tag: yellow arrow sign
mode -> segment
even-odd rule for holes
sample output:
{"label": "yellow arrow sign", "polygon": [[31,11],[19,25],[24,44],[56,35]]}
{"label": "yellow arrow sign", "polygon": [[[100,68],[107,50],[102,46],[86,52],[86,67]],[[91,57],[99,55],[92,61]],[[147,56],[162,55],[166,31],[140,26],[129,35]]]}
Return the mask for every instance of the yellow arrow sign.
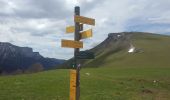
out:
{"label": "yellow arrow sign", "polygon": [[73,26],[68,26],[70,27],[66,27],[66,33],[74,33],[75,31],[75,27]]}
{"label": "yellow arrow sign", "polygon": [[62,39],[61,44],[62,47],[73,48],[83,48],[83,42],[76,41],[70,40],[63,40]]}
{"label": "yellow arrow sign", "polygon": [[70,100],[76,100],[76,77],[77,71],[75,70],[70,70]]}
{"label": "yellow arrow sign", "polygon": [[80,33],[81,35],[81,39],[86,39],[84,38],[92,37],[92,29],[90,29],[86,31]]}
{"label": "yellow arrow sign", "polygon": [[[75,31],[75,26],[70,26],[66,27],[66,33],[74,33]],[[79,31],[82,31],[83,29],[83,24],[80,24],[79,27]]]}
{"label": "yellow arrow sign", "polygon": [[95,19],[85,17],[76,15],[74,17],[74,21],[77,22],[85,24],[94,25],[95,25]]}

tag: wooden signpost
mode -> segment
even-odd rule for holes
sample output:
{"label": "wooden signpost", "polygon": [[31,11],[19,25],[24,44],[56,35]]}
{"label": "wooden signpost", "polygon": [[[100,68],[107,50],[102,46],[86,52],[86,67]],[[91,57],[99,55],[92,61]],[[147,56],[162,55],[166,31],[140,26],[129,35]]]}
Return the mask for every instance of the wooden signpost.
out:
{"label": "wooden signpost", "polygon": [[[74,36],[74,40],[66,40],[62,39],[61,42],[61,46],[64,47],[70,48],[74,48],[74,63],[73,61],[74,69],[73,67],[70,71],[70,100],[79,100],[80,96],[80,66],[77,65],[78,62],[77,59],[94,59],[94,54],[90,52],[84,51],[80,51],[80,48],[83,48],[83,42],[79,41],[82,39],[83,39],[87,38],[92,37],[92,29],[91,29],[84,31],[83,31],[83,24],[94,25],[95,25],[95,19],[90,18],[86,17],[80,16],[80,7],[76,6],[75,9],[75,13],[74,18],[75,26],[72,26],[66,27],[66,33],[75,33]],[[84,32],[79,32],[82,31]]]}

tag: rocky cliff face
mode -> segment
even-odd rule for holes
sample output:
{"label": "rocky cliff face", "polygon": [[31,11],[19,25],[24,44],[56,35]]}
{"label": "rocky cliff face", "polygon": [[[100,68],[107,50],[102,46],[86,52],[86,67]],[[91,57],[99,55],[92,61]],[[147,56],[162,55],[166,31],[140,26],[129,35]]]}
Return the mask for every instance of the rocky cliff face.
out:
{"label": "rocky cliff face", "polygon": [[54,66],[58,65],[64,62],[64,60],[60,60],[52,58],[45,58],[42,56],[37,52],[33,52],[32,48],[26,47],[20,47],[13,45],[9,43],[6,43],[0,42],[0,71],[12,72],[18,69],[20,69],[24,71],[24,70],[28,69],[28,67],[36,63],[41,63],[43,65],[44,69],[49,69]]}

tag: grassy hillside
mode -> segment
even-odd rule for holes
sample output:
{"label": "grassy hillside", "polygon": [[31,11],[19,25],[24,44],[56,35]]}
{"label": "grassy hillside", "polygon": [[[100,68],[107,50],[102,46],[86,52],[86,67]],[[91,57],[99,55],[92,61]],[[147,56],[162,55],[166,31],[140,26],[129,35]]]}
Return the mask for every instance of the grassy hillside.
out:
{"label": "grassy hillside", "polygon": [[[119,40],[114,41],[110,38],[105,41],[100,45],[93,49],[92,49],[98,57],[94,60],[87,60],[83,62],[86,67],[92,67],[90,68],[85,68],[81,69],[81,96],[80,100],[169,100],[170,96],[170,63],[168,59],[170,56],[169,49],[170,51],[170,37],[166,36],[151,34],[147,34],[142,33],[130,35],[131,39],[123,38]],[[34,74],[29,74],[13,76],[0,76],[0,100],[69,100],[69,69],[58,69],[51,71],[47,71]],[[143,51],[141,52],[131,54],[127,53],[129,43],[133,43],[134,46]],[[93,68],[97,66],[99,68]]]}
{"label": "grassy hillside", "polygon": [[[104,51],[98,54],[96,54],[96,59],[92,60],[89,60],[85,61],[85,67],[127,67],[169,67],[170,65],[169,59],[170,57],[170,36],[165,36],[156,34],[142,33],[125,33],[127,34],[126,39],[127,39],[128,36],[128,40],[120,40],[121,42],[117,41],[109,41],[110,44],[110,42],[113,43],[109,45],[105,43],[105,45],[108,45],[110,49],[112,47],[114,48],[109,50],[108,50],[104,48]],[[128,53],[129,45],[129,44],[133,44],[136,48],[137,49],[141,50],[143,52],[132,53]],[[116,47],[115,44],[118,44],[122,46],[120,50],[117,45]],[[103,49],[103,48],[97,48],[93,48],[98,50],[94,51],[95,52],[99,50],[97,49]],[[126,43],[122,43],[122,42],[125,42]],[[107,39],[104,41],[105,42]]]}
{"label": "grassy hillside", "polygon": [[[87,68],[81,70],[81,100],[169,100],[170,96],[170,68],[163,68],[125,68],[124,69],[120,68]],[[69,100],[69,70],[53,70],[55,71],[50,71],[34,74],[27,75],[9,76],[0,77],[0,100]],[[85,74],[89,73],[90,75]]]}

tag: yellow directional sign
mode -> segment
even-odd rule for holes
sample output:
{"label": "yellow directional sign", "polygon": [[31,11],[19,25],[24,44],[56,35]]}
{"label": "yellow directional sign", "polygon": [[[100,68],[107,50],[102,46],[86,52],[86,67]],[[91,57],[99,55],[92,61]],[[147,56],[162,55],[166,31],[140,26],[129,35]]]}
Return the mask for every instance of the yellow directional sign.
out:
{"label": "yellow directional sign", "polygon": [[86,31],[80,33],[81,35],[81,39],[92,37],[92,29],[90,29]]}
{"label": "yellow directional sign", "polygon": [[70,70],[70,100],[76,100],[76,77],[77,71],[75,70]]}
{"label": "yellow directional sign", "polygon": [[85,24],[94,25],[95,25],[95,19],[85,17],[76,15],[74,17],[74,21],[77,22]]}
{"label": "yellow directional sign", "polygon": [[[66,27],[66,33],[74,33],[75,31],[75,26],[70,26]],[[79,31],[82,31],[83,29],[83,24],[80,24],[79,27]]]}
{"label": "yellow directional sign", "polygon": [[62,47],[73,48],[83,48],[83,42],[79,41],[68,40],[64,40],[64,38],[61,42]]}
{"label": "yellow directional sign", "polygon": [[73,26],[68,26],[70,27],[66,27],[66,33],[74,33],[75,31],[75,27]]}

